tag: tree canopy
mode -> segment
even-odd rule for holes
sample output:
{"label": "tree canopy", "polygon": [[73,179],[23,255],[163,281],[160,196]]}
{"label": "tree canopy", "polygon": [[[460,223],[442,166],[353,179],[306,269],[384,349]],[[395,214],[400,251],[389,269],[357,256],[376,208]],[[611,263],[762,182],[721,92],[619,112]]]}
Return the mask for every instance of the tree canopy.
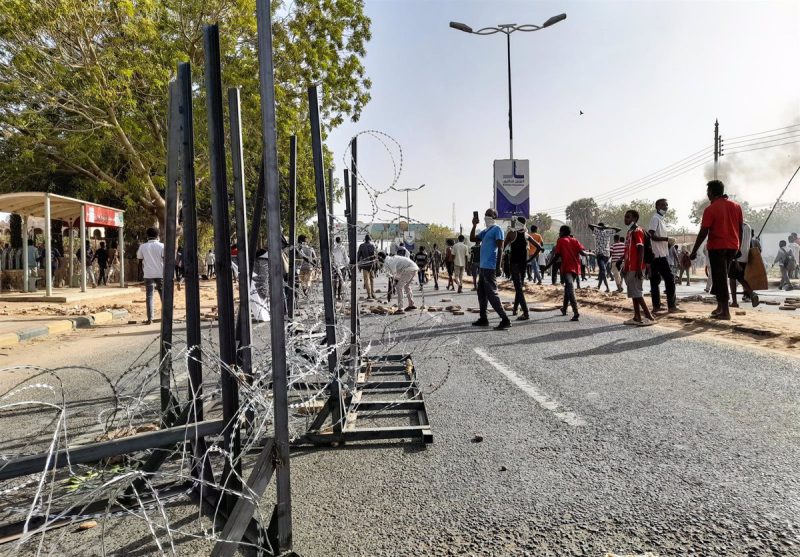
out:
{"label": "tree canopy", "polygon": [[[639,222],[646,228],[656,211],[655,206],[655,201],[646,200],[634,200],[630,202],[619,204],[605,203],[599,208],[598,221],[610,226],[624,228],[624,215],[626,211],[632,209],[637,211],[640,215]],[[668,227],[677,223],[677,212],[673,209],[669,209],[664,218],[664,222]]]}
{"label": "tree canopy", "polygon": [[[207,140],[203,83],[203,26],[208,23],[220,24],[223,87],[240,87],[242,94],[242,121],[248,190],[254,190],[261,150],[255,6],[253,0],[0,0],[0,191],[45,190],[56,191],[131,209],[128,220],[163,218],[167,98],[169,81],[174,78],[177,62],[191,61],[196,95],[194,100],[196,164],[200,221],[209,220]],[[272,1],[279,150],[282,177],[287,177],[289,135],[298,134],[298,221],[308,217],[315,211],[306,86],[320,83],[324,135],[346,119],[357,120],[369,98],[370,83],[362,63],[370,33],[370,22],[363,12],[363,1],[294,0],[289,4]]]}
{"label": "tree canopy", "polygon": [[[783,201],[778,203],[764,230],[768,232],[800,232],[800,202],[789,202]],[[746,202],[740,202],[745,220],[752,227],[756,234],[761,231],[772,207],[764,207],[760,209],[754,209]],[[690,217],[691,222],[697,225],[701,224],[703,211],[709,204],[707,197],[693,202]]]}

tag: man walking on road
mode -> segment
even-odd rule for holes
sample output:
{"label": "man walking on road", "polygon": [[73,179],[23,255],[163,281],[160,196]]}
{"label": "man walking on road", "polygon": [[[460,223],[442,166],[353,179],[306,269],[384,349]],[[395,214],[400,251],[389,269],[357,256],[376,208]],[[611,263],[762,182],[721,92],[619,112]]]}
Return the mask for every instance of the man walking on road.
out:
{"label": "man walking on road", "polygon": [[644,261],[645,241],[644,231],[638,225],[639,213],[634,210],[628,210],[625,214],[625,225],[629,227],[626,238],[625,254],[623,266],[628,298],[632,298],[634,310],[634,318],[625,321],[625,325],[652,326],[655,321],[647,306],[643,296],[643,278],[646,265]]}
{"label": "man walking on road", "polygon": [[154,290],[158,291],[159,297],[163,302],[162,295],[163,285],[164,263],[164,245],[158,239],[158,230],[151,227],[146,230],[147,242],[140,245],[137,251],[137,257],[142,263],[143,274],[146,291],[146,305],[147,319],[145,324],[150,325],[153,320],[154,309],[153,305]]}
{"label": "man walking on road", "polygon": [[[413,298],[411,284],[419,271],[419,268],[415,262],[408,258],[400,255],[388,256],[383,252],[379,252],[377,256],[389,276],[390,281],[394,280],[397,294],[399,311],[395,312],[401,314],[407,311],[416,309]],[[404,292],[408,299],[409,305],[403,309],[403,296]]]}
{"label": "man walking on road", "polygon": [[568,306],[572,307],[573,313],[572,321],[579,321],[579,312],[575,295],[575,283],[577,282],[581,266],[580,257],[588,255],[585,249],[579,241],[572,236],[571,228],[567,225],[561,225],[559,232],[559,238],[553,251],[553,257],[548,265],[559,265],[564,283],[564,296],[561,311],[562,315],[566,315]]}
{"label": "man walking on road", "polygon": [[656,212],[651,219],[648,227],[654,258],[650,265],[650,276],[651,296],[653,312],[663,311],[661,303],[660,284],[663,279],[667,298],[667,312],[672,313],[683,312],[676,307],[676,289],[674,277],[669,261],[669,240],[664,222],[664,218],[668,210],[668,201],[662,198],[655,202]]}
{"label": "man walking on road", "polygon": [[522,309],[522,315],[517,318],[521,321],[529,319],[529,313],[524,291],[524,285],[530,244],[535,249],[540,249],[541,245],[535,242],[532,237],[527,234],[525,228],[525,218],[521,216],[513,219],[509,233],[504,244],[510,247],[509,255],[511,276],[515,291],[513,315],[517,315],[518,307]]}
{"label": "man walking on road", "polygon": [[711,293],[715,295],[717,300],[717,307],[711,314],[712,319],[730,320],[728,281],[728,271],[732,262],[739,255],[740,241],[743,222],[743,213],[739,204],[728,199],[724,192],[724,184],[718,180],[713,180],[707,183],[707,195],[711,204],[704,210],[700,230],[690,257],[694,261],[701,244],[708,238],[707,244],[710,269],[710,277],[712,281]]}
{"label": "man walking on road", "polygon": [[348,276],[349,257],[345,248],[341,241],[341,237],[337,236],[334,241],[334,245],[332,251],[332,261],[334,284],[334,291],[337,299],[341,299],[342,295],[343,283],[347,274]]}
{"label": "man walking on road", "polygon": [[455,281],[458,286],[458,293],[462,292],[464,274],[467,263],[469,249],[464,242],[465,238],[462,234],[458,236],[458,241],[453,248]]}
{"label": "man walking on road", "polygon": [[430,264],[433,279],[434,283],[434,289],[437,290],[439,289],[438,283],[439,277],[439,272],[441,268],[443,261],[443,254],[439,249],[437,244],[433,244],[432,252],[430,256],[431,263]]}
{"label": "man walking on road", "polygon": [[598,291],[605,283],[606,291],[611,292],[607,278],[607,273],[610,248],[610,239],[621,230],[613,227],[606,227],[602,221],[596,225],[590,224],[589,227],[594,235],[595,243],[595,251],[598,268]]}
{"label": "man walking on road", "polygon": [[472,290],[477,290],[477,281],[479,273],[480,267],[480,258],[481,244],[480,240],[477,240],[470,249],[470,273],[472,277],[473,283]]}
{"label": "man walking on road", "polygon": [[623,237],[616,235],[614,237],[614,242],[610,249],[610,267],[616,286],[616,291],[620,293],[623,291],[622,283],[623,279],[621,274],[622,266],[624,262],[625,244]]}
{"label": "man walking on road", "polygon": [[743,291],[743,300],[750,299],[753,308],[759,305],[759,298],[745,278],[745,273],[752,241],[752,228],[745,222],[742,226],[742,232],[740,246],[740,255],[730,266],[729,271],[731,302],[730,307],[738,308],[739,306],[737,299],[737,281],[742,285]]}
{"label": "man walking on road", "polygon": [[492,208],[486,210],[484,219],[485,229],[476,234],[476,228],[479,222],[477,215],[473,218],[470,236],[470,242],[481,241],[480,264],[477,287],[477,292],[479,301],[480,315],[479,319],[472,324],[476,326],[489,326],[487,307],[489,303],[501,319],[501,323],[494,328],[498,330],[505,330],[511,328],[511,323],[501,304],[497,290],[496,278],[499,273],[499,261],[498,252],[502,253],[503,247],[504,233],[501,227],[494,223],[498,213]]}
{"label": "man walking on road", "polygon": [[420,291],[423,291],[423,286],[426,280],[426,270],[428,266],[429,262],[429,257],[426,251],[424,246],[420,245],[419,249],[414,258],[418,268],[418,278]]}
{"label": "man walking on road", "polygon": [[[530,225],[530,236],[536,244],[529,244],[528,263],[527,273],[528,275],[528,279],[540,285],[542,284],[542,277],[540,272],[539,257],[543,250],[544,241],[540,233],[539,235],[537,225]],[[536,245],[540,246],[537,249]]]}
{"label": "man walking on road", "polygon": [[[374,267],[376,263],[376,250],[374,244],[372,244],[370,235],[366,234],[363,242],[359,247],[357,251],[357,264],[362,273],[364,285],[368,299],[375,299],[374,286]],[[405,248],[402,242],[398,249],[398,257],[401,251],[401,247],[405,253]],[[407,257],[404,254],[400,257]]]}

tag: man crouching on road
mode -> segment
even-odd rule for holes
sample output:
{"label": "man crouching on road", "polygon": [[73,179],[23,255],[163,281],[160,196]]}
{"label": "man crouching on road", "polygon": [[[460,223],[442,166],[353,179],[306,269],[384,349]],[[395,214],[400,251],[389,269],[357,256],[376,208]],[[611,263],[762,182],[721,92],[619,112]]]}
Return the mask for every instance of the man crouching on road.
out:
{"label": "man crouching on road", "polygon": [[[407,257],[398,255],[392,256],[388,256],[383,252],[378,252],[378,259],[389,276],[389,281],[394,280],[398,299],[398,306],[400,309],[394,314],[400,314],[416,309],[414,303],[411,285],[412,282],[419,272],[419,268],[416,263]],[[403,311],[403,292],[408,298],[409,304]]]}
{"label": "man crouching on road", "polygon": [[480,318],[472,324],[476,326],[488,326],[487,306],[489,302],[500,317],[501,321],[494,329],[499,330],[505,330],[511,328],[511,323],[501,304],[497,290],[496,277],[500,272],[500,260],[498,256],[498,251],[502,253],[503,247],[504,233],[501,227],[494,223],[498,213],[492,208],[486,210],[484,219],[485,229],[476,234],[476,228],[479,222],[476,212],[472,222],[473,226],[470,233],[470,242],[481,241],[479,272],[478,276],[477,289],[480,311]]}

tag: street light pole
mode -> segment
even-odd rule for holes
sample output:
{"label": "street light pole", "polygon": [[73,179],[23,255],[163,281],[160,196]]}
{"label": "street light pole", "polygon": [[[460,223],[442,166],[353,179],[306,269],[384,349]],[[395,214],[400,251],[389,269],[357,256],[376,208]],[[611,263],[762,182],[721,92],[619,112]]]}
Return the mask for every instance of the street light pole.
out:
{"label": "street light pole", "polygon": [[509,136],[509,150],[510,154],[509,157],[512,162],[514,158],[513,153],[513,130],[512,107],[512,91],[511,70],[510,47],[510,32],[506,33],[507,39],[507,50],[508,72],[508,95],[509,103],[508,114]]}
{"label": "street light pole", "polygon": [[530,32],[537,31],[546,28],[566,19],[566,14],[560,14],[549,18],[543,25],[525,24],[521,25],[513,24],[501,24],[496,27],[486,27],[475,31],[469,26],[463,23],[457,22],[450,22],[449,26],[454,29],[471,34],[484,35],[490,35],[498,33],[506,33],[507,41],[508,92],[509,107],[508,112],[509,138],[509,147],[510,159],[514,160],[513,151],[513,129],[512,106],[511,68],[510,47],[510,34],[516,31]]}
{"label": "street light pole", "polygon": [[[410,227],[410,208],[409,191],[418,191],[425,187],[427,184],[422,184],[415,188],[395,188],[393,185],[389,188],[395,191],[402,192],[406,192],[407,201],[406,205],[407,211],[407,222]],[[400,217],[399,206],[398,208],[398,221]],[[403,237],[405,240],[405,236],[403,233]]]}

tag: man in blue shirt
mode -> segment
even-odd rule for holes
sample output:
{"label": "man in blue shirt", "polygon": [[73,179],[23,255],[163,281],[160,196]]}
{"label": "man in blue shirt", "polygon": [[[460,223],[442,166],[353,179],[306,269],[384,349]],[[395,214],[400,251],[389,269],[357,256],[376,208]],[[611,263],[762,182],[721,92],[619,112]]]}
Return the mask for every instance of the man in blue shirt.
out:
{"label": "man in blue shirt", "polygon": [[495,311],[501,318],[501,323],[494,328],[498,330],[505,330],[511,327],[510,321],[502,306],[497,290],[496,278],[500,267],[498,255],[498,251],[502,253],[504,236],[503,229],[494,222],[497,217],[496,211],[490,208],[486,210],[484,219],[485,229],[476,234],[476,228],[479,222],[478,218],[474,216],[470,237],[471,242],[481,241],[480,254],[480,264],[477,287],[480,311],[480,318],[472,324],[476,326],[488,326],[487,307],[489,303]]}

